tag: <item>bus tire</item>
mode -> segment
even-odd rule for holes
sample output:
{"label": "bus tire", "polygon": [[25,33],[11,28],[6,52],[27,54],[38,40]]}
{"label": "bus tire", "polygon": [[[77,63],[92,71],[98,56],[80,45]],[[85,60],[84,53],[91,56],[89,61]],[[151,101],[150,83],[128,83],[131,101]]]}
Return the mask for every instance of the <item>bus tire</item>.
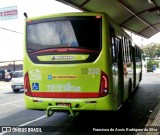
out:
{"label": "bus tire", "polygon": [[130,77],[128,84],[128,98],[130,99],[132,92],[132,79]]}
{"label": "bus tire", "polygon": [[139,82],[141,82],[142,78],[142,72],[140,72],[139,77]]}
{"label": "bus tire", "polygon": [[21,90],[19,89],[13,89],[14,94],[15,93],[17,93]]}

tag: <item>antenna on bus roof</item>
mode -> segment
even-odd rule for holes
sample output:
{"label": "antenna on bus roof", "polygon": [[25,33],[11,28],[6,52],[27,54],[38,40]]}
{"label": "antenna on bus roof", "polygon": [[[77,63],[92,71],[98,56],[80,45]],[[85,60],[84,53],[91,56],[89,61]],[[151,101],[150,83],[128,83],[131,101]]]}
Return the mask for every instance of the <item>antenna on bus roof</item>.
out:
{"label": "antenna on bus roof", "polygon": [[24,12],[24,15],[27,20],[28,16],[26,12]]}

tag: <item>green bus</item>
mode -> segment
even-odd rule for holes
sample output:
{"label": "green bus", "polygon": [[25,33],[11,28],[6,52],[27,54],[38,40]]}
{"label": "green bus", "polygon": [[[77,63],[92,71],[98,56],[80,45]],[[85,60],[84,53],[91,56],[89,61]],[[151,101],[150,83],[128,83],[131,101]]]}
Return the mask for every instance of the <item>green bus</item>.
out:
{"label": "green bus", "polygon": [[68,112],[74,117],[79,111],[117,111],[126,100],[129,99],[132,92],[139,84],[142,78],[142,63],[141,58],[142,52],[141,48],[134,44],[130,36],[120,27],[105,13],[98,13],[83,12],[79,13],[70,13],[56,14],[40,17],[26,19],[24,42],[24,75],[25,103],[27,109],[38,110],[46,110],[47,116],[51,116],[54,112],[61,111]]}

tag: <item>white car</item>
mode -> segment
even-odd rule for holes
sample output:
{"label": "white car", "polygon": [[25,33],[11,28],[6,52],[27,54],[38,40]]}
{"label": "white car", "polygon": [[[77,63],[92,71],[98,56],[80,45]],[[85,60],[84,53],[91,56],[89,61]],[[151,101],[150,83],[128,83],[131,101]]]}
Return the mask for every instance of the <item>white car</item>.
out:
{"label": "white car", "polygon": [[22,70],[18,71],[14,71],[12,77],[11,82],[11,86],[13,90],[13,92],[17,93],[21,90],[19,89],[22,89],[24,88],[24,84],[23,71]]}

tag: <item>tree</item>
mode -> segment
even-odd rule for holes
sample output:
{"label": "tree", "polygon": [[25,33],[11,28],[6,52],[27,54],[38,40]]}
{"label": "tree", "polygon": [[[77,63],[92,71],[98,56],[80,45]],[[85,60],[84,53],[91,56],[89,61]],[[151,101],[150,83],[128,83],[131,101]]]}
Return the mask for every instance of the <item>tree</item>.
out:
{"label": "tree", "polygon": [[151,61],[159,58],[160,56],[160,44],[158,43],[153,43],[149,44],[143,47],[144,52],[147,58],[148,56],[149,60],[151,60]]}
{"label": "tree", "polygon": [[156,43],[152,43],[150,44],[149,44],[143,47],[144,52],[145,56],[146,57],[147,57],[149,61],[147,61],[147,71],[153,71],[153,67],[156,65],[157,68],[159,65],[160,64],[156,61],[154,60],[159,59],[160,55],[160,44]]}

